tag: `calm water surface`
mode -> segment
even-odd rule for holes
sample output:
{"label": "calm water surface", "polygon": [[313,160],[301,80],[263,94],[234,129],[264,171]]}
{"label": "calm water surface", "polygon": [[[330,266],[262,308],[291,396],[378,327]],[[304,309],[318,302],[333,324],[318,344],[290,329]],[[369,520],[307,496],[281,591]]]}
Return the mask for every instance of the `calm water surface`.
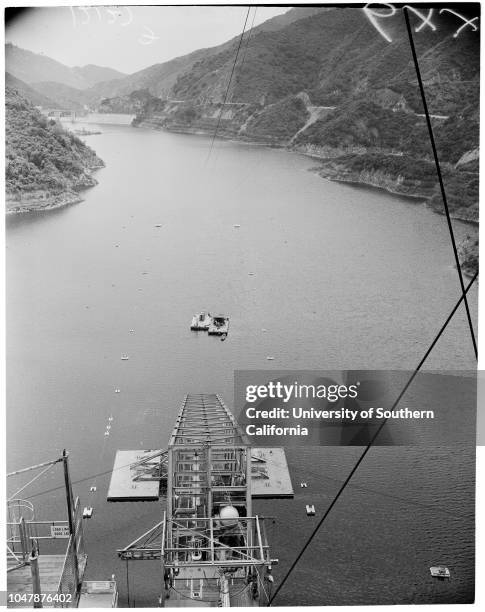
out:
{"label": "calm water surface", "polygon": [[[50,459],[68,448],[76,494],[95,507],[95,517],[87,523],[88,579],[118,577],[121,605],[127,605],[126,568],[115,553],[160,520],[159,503],[106,504],[109,475],[90,477],[111,469],[116,449],[164,448],[183,397],[188,392],[220,392],[232,406],[234,369],[287,369],[414,368],[460,295],[445,218],[428,211],[424,206],[375,191],[328,182],[308,171],[315,162],[287,152],[220,141],[208,161],[209,138],[102,124],[102,133],[85,139],[107,163],[97,174],[99,185],[85,193],[84,203],[57,211],[7,219],[8,466],[10,470]],[[280,604],[468,602],[473,594],[473,447],[454,449],[376,449],[371,452],[278,598]],[[274,577],[280,578],[359,455],[358,448],[313,448],[287,451],[296,493],[294,500],[257,503],[257,511],[276,517],[268,532],[275,556],[281,560]],[[428,368],[466,369],[476,367],[464,312],[461,308],[429,359]],[[53,470],[29,489],[39,519],[63,518],[62,474]],[[130,604],[156,606],[160,587],[157,562],[130,564]],[[192,314],[202,309],[227,313],[232,319],[227,342],[188,331]],[[449,583],[431,580],[428,567],[442,562],[454,573]],[[309,501],[317,506],[317,519],[307,519],[303,508]],[[471,312],[476,321],[477,291],[470,290]],[[103,435],[108,415],[114,415],[110,438]],[[467,234],[467,225],[454,222],[458,238]],[[300,480],[308,481],[308,489],[299,489]],[[93,483],[98,489],[95,496],[88,491]]]}

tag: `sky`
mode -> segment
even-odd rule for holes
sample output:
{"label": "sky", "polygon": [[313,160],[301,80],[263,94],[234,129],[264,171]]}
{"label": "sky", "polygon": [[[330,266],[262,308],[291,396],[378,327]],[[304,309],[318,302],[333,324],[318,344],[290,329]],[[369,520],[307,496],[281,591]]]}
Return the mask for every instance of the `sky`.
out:
{"label": "sky", "polygon": [[[241,33],[247,13],[248,6],[130,6],[99,5],[95,7],[69,6],[46,7],[27,9],[6,24],[6,41],[28,50],[44,54],[69,66],[80,66],[91,64],[111,67],[126,73],[131,73],[156,63],[163,62],[188,53],[196,49],[215,46]],[[260,7],[256,10],[254,26],[289,10],[288,6]],[[250,9],[247,28],[251,24],[255,11],[254,7]]]}

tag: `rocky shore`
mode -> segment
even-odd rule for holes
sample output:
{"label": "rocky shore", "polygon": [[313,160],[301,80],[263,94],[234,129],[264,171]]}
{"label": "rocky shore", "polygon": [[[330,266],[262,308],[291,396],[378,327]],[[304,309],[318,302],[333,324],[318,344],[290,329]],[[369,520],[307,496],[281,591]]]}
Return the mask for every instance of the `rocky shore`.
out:
{"label": "rocky shore", "polygon": [[[53,192],[48,190],[40,189],[29,191],[6,192],[5,206],[5,211],[7,215],[22,214],[34,212],[42,212],[57,209],[79,203],[83,201],[82,192],[87,189],[96,185],[98,181],[86,171],[85,176],[85,180],[80,184],[76,185],[76,189],[69,189]],[[91,169],[93,171],[104,166],[99,165]]]}

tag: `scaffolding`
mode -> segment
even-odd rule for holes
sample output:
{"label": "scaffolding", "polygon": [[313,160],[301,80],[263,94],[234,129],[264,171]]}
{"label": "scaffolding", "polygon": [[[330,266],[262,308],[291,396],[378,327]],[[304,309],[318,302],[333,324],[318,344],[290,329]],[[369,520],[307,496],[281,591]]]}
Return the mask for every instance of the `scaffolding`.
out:
{"label": "scaffolding", "polygon": [[118,553],[125,560],[160,560],[164,584],[160,599],[162,606],[167,598],[170,606],[179,605],[243,606],[260,605],[268,602],[272,579],[271,566],[278,561],[271,558],[264,525],[264,519],[252,514],[251,479],[251,450],[238,424],[219,395],[186,395],[183,401],[166,452],[167,495],[166,510],[160,522]]}

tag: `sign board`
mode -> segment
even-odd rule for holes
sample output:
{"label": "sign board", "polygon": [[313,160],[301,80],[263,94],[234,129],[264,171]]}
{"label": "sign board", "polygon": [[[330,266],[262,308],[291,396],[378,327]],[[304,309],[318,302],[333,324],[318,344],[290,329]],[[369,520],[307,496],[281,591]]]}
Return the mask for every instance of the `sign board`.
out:
{"label": "sign board", "polygon": [[63,525],[57,525],[53,524],[52,526],[51,524],[51,537],[54,538],[69,538],[70,536],[69,526],[67,525],[61,524]]}

